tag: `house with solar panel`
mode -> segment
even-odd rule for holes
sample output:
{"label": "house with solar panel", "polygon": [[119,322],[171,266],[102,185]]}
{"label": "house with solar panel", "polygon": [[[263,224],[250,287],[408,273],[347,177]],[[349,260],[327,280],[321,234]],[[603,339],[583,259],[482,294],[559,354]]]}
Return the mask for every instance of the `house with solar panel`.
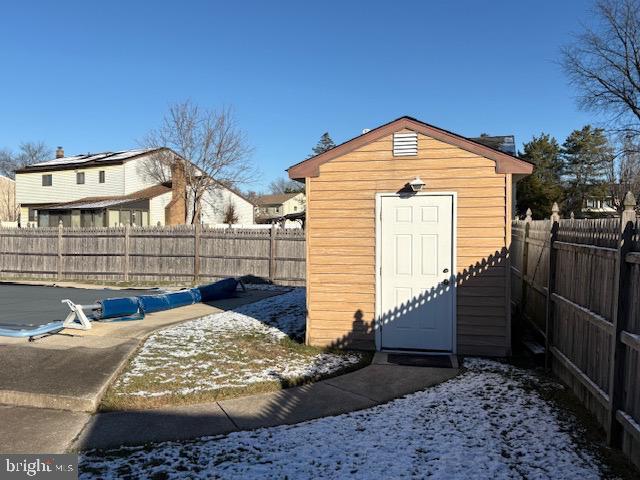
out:
{"label": "house with solar panel", "polygon": [[[55,159],[30,165],[16,171],[15,179],[16,200],[20,207],[20,227],[47,227],[58,226],[60,222],[67,227],[110,227],[127,225],[136,226],[158,226],[183,224],[188,221],[191,202],[187,201],[188,196],[184,169],[175,168],[162,179],[150,173],[149,165],[153,164],[155,155],[177,154],[168,149],[140,149],[92,154],[66,156],[62,147],[58,147]],[[226,213],[232,207],[238,224],[254,224],[254,205],[240,193],[222,184],[218,184],[205,194],[202,203],[201,224],[222,224]]]}

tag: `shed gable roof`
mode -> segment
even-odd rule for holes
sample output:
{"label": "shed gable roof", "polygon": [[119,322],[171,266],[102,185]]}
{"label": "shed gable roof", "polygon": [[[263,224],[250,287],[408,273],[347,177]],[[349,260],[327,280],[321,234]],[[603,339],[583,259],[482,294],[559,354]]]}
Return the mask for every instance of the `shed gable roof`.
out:
{"label": "shed gable roof", "polygon": [[291,179],[301,180],[307,177],[319,177],[319,167],[324,163],[393,133],[399,130],[408,129],[495,161],[496,165],[496,173],[530,174],[533,170],[533,165],[527,161],[448,131],[420,121],[408,116],[404,116],[384,125],[380,126],[335,147],[323,153],[291,166],[287,171]]}

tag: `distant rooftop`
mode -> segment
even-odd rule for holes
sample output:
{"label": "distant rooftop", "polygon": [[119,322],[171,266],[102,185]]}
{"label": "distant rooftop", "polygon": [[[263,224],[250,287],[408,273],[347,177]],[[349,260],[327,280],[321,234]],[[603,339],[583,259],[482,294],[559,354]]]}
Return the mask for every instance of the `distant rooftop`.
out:
{"label": "distant rooftop", "polygon": [[515,139],[513,135],[499,136],[494,136],[485,135],[478,137],[474,137],[468,138],[471,140],[489,147],[494,149],[515,156],[516,152]]}
{"label": "distant rooftop", "polygon": [[258,206],[267,205],[277,205],[282,204],[288,200],[300,194],[300,192],[296,193],[276,194],[269,195],[265,195],[257,197],[254,200],[255,205],[260,205]]}
{"label": "distant rooftop", "polygon": [[155,185],[126,195],[114,196],[85,197],[77,200],[43,206],[42,209],[55,210],[84,209],[91,209],[102,208],[129,203],[141,200],[150,199],[163,194],[171,192],[171,183]]}
{"label": "distant rooftop", "polygon": [[112,152],[88,153],[83,155],[67,156],[33,164],[26,167],[27,169],[34,168],[49,167],[73,164],[82,164],[92,162],[100,162],[126,160],[130,158],[156,150],[155,148],[147,148],[145,149],[135,149]]}

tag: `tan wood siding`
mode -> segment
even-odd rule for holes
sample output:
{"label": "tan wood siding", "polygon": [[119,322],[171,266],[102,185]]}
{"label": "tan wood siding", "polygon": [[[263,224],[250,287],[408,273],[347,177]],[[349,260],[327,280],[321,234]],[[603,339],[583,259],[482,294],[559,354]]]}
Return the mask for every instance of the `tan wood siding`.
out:
{"label": "tan wood siding", "polygon": [[458,196],[457,258],[458,286],[458,349],[460,353],[471,354],[504,355],[508,351],[509,343],[506,316],[508,305],[504,290],[506,271],[506,213],[511,207],[507,194],[508,175],[496,173],[494,161],[419,134],[418,139],[418,156],[393,158],[392,153],[392,135],[322,164],[319,177],[307,178],[308,302],[308,341],[313,344],[368,348],[374,348],[375,284],[375,197],[377,193],[400,191],[413,176],[419,175],[425,182],[427,191],[455,191]]}

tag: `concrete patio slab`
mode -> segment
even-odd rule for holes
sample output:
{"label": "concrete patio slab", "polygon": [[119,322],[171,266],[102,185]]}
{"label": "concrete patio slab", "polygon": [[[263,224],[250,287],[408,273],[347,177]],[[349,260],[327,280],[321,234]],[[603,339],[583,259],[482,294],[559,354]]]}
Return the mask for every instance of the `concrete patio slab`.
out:
{"label": "concrete patio slab", "polygon": [[82,427],[87,421],[90,415],[86,413],[65,411],[48,409],[7,406],[0,406],[0,452],[5,453],[64,453]]}
{"label": "concrete patio slab", "polygon": [[4,367],[0,371],[0,403],[27,406],[82,411],[94,411],[101,395],[122,364],[137,347],[139,341],[131,339],[109,348],[96,348],[76,347],[64,349],[40,348],[21,345],[10,345],[0,346],[0,361]]}

